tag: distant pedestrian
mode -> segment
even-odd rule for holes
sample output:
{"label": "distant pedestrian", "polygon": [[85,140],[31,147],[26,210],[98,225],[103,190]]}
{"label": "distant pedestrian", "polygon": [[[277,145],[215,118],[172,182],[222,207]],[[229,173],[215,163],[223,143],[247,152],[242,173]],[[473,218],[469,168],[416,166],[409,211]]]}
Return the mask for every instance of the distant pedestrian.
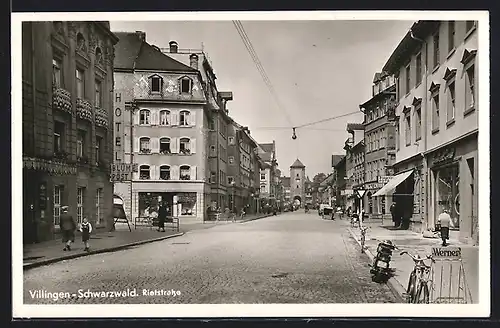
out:
{"label": "distant pedestrian", "polygon": [[62,242],[67,244],[66,245],[63,251],[71,251],[71,243],[74,242],[75,235],[75,231],[77,227],[76,223],[72,216],[68,212],[68,206],[62,206],[61,209],[62,213],[60,217],[60,229],[62,233]]}
{"label": "distant pedestrian", "polygon": [[167,218],[168,214],[168,210],[166,205],[163,203],[162,203],[159,208],[158,213],[158,227],[157,231],[160,231],[165,232],[165,222]]}
{"label": "distant pedestrian", "polygon": [[89,243],[90,235],[92,232],[92,226],[86,217],[83,219],[83,223],[80,225],[80,229],[79,229],[82,234],[82,240],[85,246],[85,247],[84,251],[90,252],[90,248]]}
{"label": "distant pedestrian", "polygon": [[398,227],[397,219],[396,214],[397,216],[396,209],[396,202],[393,202],[390,207],[390,211],[392,218],[393,224],[394,222],[394,227]]}
{"label": "distant pedestrian", "polygon": [[453,222],[450,215],[449,216],[449,211],[447,208],[443,207],[442,212],[438,217],[437,224],[440,225],[440,230],[442,242],[442,246],[447,246],[447,241],[449,238],[449,228],[454,226]]}

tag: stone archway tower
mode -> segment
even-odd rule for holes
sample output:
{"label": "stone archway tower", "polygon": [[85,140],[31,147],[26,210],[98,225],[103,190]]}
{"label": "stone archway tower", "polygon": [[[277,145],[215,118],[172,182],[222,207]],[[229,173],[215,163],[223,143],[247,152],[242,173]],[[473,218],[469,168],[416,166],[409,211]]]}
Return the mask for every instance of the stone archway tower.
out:
{"label": "stone archway tower", "polygon": [[301,161],[298,158],[290,167],[290,172],[291,200],[293,201],[298,198],[300,198],[301,208],[305,202],[305,167]]}

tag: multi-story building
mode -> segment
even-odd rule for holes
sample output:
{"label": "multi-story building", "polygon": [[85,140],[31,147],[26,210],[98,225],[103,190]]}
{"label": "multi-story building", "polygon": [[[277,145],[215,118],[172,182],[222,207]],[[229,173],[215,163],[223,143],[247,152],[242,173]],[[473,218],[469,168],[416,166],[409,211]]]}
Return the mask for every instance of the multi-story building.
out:
{"label": "multi-story building", "polygon": [[364,186],[367,201],[364,205],[365,213],[373,217],[382,217],[384,214],[390,217],[390,213],[389,209],[392,202],[392,197],[385,195],[372,197],[387,181],[389,176],[392,176],[392,166],[396,159],[395,138],[395,122],[396,88],[394,76],[383,73],[376,73],[373,82],[372,91],[373,89],[372,98],[359,106],[364,114],[365,148],[365,182]]}
{"label": "multi-story building", "polygon": [[357,123],[349,123],[347,126],[347,131],[351,136],[346,140],[344,148],[346,151],[346,175],[347,179],[346,184],[347,207],[351,207],[353,212],[360,212],[362,204],[366,203],[365,194],[363,189],[364,179],[364,173],[365,169],[364,164],[364,125]]}
{"label": "multi-story building", "polygon": [[186,65],[190,65],[192,58],[196,58],[201,64],[198,68],[201,76],[202,84],[207,100],[207,108],[209,116],[209,140],[208,151],[209,179],[211,187],[211,206],[215,208],[218,207],[222,210],[229,209],[232,205],[230,201],[234,191],[232,185],[228,183],[228,170],[229,166],[228,161],[228,153],[229,141],[228,134],[232,123],[227,106],[227,102],[233,100],[232,92],[219,92],[216,83],[217,78],[207,54],[201,49],[181,49],[176,41],[169,41],[169,48],[161,48],[162,52]]}
{"label": "multi-story building", "polygon": [[112,185],[109,181],[109,165],[112,159],[112,129],[113,125],[112,106],[113,70],[114,45],[118,38],[110,31],[108,22],[56,22],[24,22],[22,28],[23,166],[23,205],[24,243],[36,242],[55,238],[59,230],[61,206],[69,206],[69,211],[79,223],[85,216],[98,228],[105,227],[110,228],[113,223],[112,214],[113,194]]}
{"label": "multi-story building", "polygon": [[251,163],[252,169],[251,174],[252,180],[251,178],[252,202],[250,208],[251,213],[260,213],[260,193],[261,189],[260,186],[261,170],[264,166],[264,163],[260,157],[258,149],[258,143],[257,147],[252,150],[251,157]]}
{"label": "multi-story building", "polygon": [[275,142],[273,139],[273,143],[269,143],[259,144],[258,149],[259,155],[263,162],[263,166],[260,171],[260,194],[261,206],[264,207],[268,205],[271,206],[275,204],[276,196],[276,184],[275,179],[276,173],[275,171],[277,167],[276,152]]}
{"label": "multi-story building", "polygon": [[344,156],[335,166],[335,179],[336,197],[336,201],[337,205],[345,209],[347,204],[346,197],[347,199],[346,188],[346,184],[347,186],[346,179],[346,157]]}
{"label": "multi-story building", "polygon": [[281,183],[283,187],[283,195],[284,205],[287,206],[292,203],[291,194],[291,188],[290,177],[283,176],[281,179]]}
{"label": "multi-story building", "polygon": [[396,160],[394,167],[398,175],[409,174],[397,193],[413,194],[406,203],[414,231],[434,228],[437,217],[444,207],[448,208],[461,240],[473,243],[478,243],[477,196],[477,179],[478,167],[477,163],[478,105],[477,99],[478,75],[476,56],[478,50],[477,21],[417,21],[390,57],[383,70],[397,77],[397,99],[399,103],[396,109],[396,114],[399,118],[396,142]]}
{"label": "multi-story building", "polygon": [[122,113],[129,118],[125,125],[131,126],[130,130],[122,129],[115,137],[123,138],[124,144],[129,146],[125,151],[130,163],[136,163],[139,171],[133,173],[131,184],[117,184],[115,190],[120,196],[130,193],[132,201],[132,218],[141,217],[160,200],[166,202],[172,214],[176,216],[203,219],[205,212],[205,200],[210,193],[210,187],[208,183],[207,156],[207,130],[209,115],[203,84],[198,68],[199,60],[195,53],[190,56],[190,67],[162,53],[159,48],[147,43],[144,32],[119,33],[120,41],[117,47],[117,61],[115,71],[116,88],[115,93],[116,109],[124,102],[131,111]]}
{"label": "multi-story building", "polygon": [[295,202],[297,199],[300,203],[300,207],[304,205],[306,201],[306,196],[305,187],[306,177],[305,172],[306,168],[304,164],[297,158],[296,160],[290,167],[291,194],[292,202]]}

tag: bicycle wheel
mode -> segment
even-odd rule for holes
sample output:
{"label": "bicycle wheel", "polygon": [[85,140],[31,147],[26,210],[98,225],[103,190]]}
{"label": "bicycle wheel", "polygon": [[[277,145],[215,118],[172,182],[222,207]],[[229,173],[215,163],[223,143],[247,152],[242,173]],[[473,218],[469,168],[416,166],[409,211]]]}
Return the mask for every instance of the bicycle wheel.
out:
{"label": "bicycle wheel", "polygon": [[428,287],[426,283],[421,283],[415,297],[414,303],[423,304],[429,304],[429,291]]}
{"label": "bicycle wheel", "polygon": [[409,297],[408,301],[409,303],[413,303],[413,301],[415,298],[416,287],[415,285],[416,281],[416,277],[415,272],[412,272],[409,279],[407,289],[407,294]]}

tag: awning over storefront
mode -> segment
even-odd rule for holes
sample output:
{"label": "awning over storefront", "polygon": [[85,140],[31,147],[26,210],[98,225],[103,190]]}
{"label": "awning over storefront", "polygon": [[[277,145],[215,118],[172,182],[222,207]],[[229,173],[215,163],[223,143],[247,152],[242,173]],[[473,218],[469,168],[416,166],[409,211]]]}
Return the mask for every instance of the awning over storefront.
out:
{"label": "awning over storefront", "polygon": [[389,195],[393,194],[394,191],[396,187],[404,181],[412,174],[413,174],[413,171],[406,171],[408,172],[401,173],[392,177],[391,178],[388,183],[383,186],[380,190],[375,193],[372,197],[379,196]]}

